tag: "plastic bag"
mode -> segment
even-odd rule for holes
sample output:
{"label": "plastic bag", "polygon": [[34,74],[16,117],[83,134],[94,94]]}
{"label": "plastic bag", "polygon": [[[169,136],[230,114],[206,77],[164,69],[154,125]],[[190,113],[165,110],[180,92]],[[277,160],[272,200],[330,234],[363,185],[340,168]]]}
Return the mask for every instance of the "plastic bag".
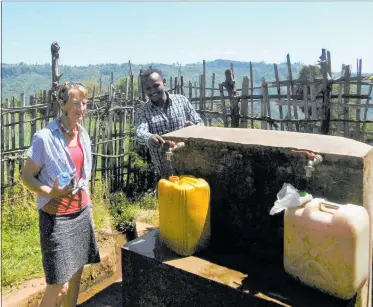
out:
{"label": "plastic bag", "polygon": [[300,192],[294,187],[290,184],[286,183],[284,183],[282,189],[278,192],[277,196],[277,200],[274,204],[274,205],[270,211],[269,215],[273,215],[282,211],[286,209],[287,208],[300,206],[306,202],[311,200],[313,199],[312,195],[305,192]]}

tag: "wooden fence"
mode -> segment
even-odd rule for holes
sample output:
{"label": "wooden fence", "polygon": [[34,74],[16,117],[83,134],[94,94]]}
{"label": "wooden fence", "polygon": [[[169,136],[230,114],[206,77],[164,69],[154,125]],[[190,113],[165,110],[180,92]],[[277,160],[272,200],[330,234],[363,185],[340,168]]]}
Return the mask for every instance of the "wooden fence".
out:
{"label": "wooden fence", "polygon": [[[370,102],[372,98],[372,81],[366,81],[362,73],[362,60],[357,60],[357,76],[351,76],[351,65],[343,65],[340,77],[332,79],[330,52],[323,50],[323,56],[327,59],[321,63],[322,78],[316,78],[313,71],[308,78],[293,79],[289,54],[287,56],[288,76],[287,80],[279,80],[277,64],[273,65],[275,80],[269,82],[263,78],[259,87],[254,87],[253,70],[250,62],[250,77],[244,77],[242,81],[242,88],[237,90],[237,96],[232,96],[222,84],[215,85],[215,73],[211,79],[211,87],[206,87],[206,75],[202,73],[199,79],[199,85],[190,83],[185,88],[185,92],[196,109],[201,115],[206,125],[216,125],[228,127],[254,128],[324,134],[341,136],[372,144],[373,125],[373,106]],[[254,94],[258,89],[261,94]]]}
{"label": "wooden fence", "polygon": [[[369,143],[372,142],[373,125],[371,97],[372,91],[372,82],[364,81],[362,74],[362,60],[357,61],[357,77],[351,77],[351,67],[347,65],[342,66],[342,75],[338,78],[332,78],[330,53],[323,49],[321,67],[322,78],[317,78],[312,71],[309,78],[293,79],[289,54],[287,55],[288,75],[287,80],[279,80],[277,67],[274,63],[275,80],[269,81],[262,79],[260,87],[254,87],[253,70],[250,62],[249,78],[244,76],[241,89],[235,87],[235,83],[227,80],[216,87],[214,73],[211,79],[211,87],[206,87],[206,63],[203,61],[203,72],[200,76],[199,83],[190,81],[185,84],[183,77],[170,78],[166,85],[170,93],[186,94],[207,125],[230,127],[269,129],[338,135]],[[154,175],[152,170],[143,163],[142,158],[149,164],[150,158],[147,152],[135,147],[133,126],[136,108],[146,100],[141,84],[140,74],[138,77],[139,91],[134,90],[134,78],[132,74],[126,80],[125,91],[118,92],[111,81],[106,95],[95,95],[96,88],[89,100],[87,114],[83,123],[92,139],[93,164],[91,189],[97,180],[108,179],[111,191],[125,191],[128,195],[154,188]],[[31,137],[39,129],[46,126],[57,114],[52,85],[51,90],[30,96],[28,106],[24,93],[20,97],[20,106],[16,107],[14,97],[7,101],[7,107],[1,110],[1,184],[2,192],[15,185],[25,158],[25,152],[31,144]],[[55,62],[53,73],[58,75]],[[58,77],[53,77],[53,82],[58,82]],[[234,68],[231,64],[230,70],[234,73]],[[260,94],[254,93],[260,89]]]}
{"label": "wooden fence", "polygon": [[[96,180],[108,179],[111,191],[123,190],[132,196],[136,191],[140,192],[154,187],[154,176],[151,170],[141,166],[143,158],[149,163],[149,157],[146,152],[140,151],[136,152],[134,144],[134,117],[136,105],[140,103],[139,99],[134,99],[133,76],[127,79],[130,86],[123,92],[116,92],[113,86],[109,87],[108,94],[96,97],[94,88],[93,94],[89,99],[87,112],[83,124],[91,138],[93,161],[91,188],[94,189],[94,184]],[[2,192],[18,183],[17,178],[26,158],[26,150],[30,147],[34,133],[45,126],[57,116],[50,111],[55,107],[47,97],[51,97],[50,92],[44,91],[43,92],[29,97],[30,104],[26,106],[24,94],[21,94],[20,107],[14,107],[15,97],[7,101],[7,107],[2,109],[1,118],[1,152],[1,184]]]}

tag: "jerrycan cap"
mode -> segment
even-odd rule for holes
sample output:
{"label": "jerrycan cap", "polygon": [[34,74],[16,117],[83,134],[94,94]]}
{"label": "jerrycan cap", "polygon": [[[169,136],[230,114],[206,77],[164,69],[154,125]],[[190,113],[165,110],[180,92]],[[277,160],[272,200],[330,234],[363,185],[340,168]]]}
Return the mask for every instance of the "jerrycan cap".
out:
{"label": "jerrycan cap", "polygon": [[169,176],[169,181],[174,183],[178,181],[179,181],[179,176]]}

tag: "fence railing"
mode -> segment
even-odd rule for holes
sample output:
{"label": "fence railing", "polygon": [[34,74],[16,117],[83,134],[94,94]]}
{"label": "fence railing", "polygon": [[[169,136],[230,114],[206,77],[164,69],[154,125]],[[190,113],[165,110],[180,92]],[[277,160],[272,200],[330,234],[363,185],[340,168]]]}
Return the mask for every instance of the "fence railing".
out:
{"label": "fence railing", "polygon": [[[236,88],[235,81],[230,89],[227,82],[216,84],[215,74],[212,74],[211,86],[207,88],[206,65],[203,61],[203,72],[200,76],[199,83],[188,81],[185,85],[183,76],[168,79],[166,83],[169,92],[186,95],[204,120],[205,125],[227,127],[269,129],[335,135],[351,138],[364,142],[373,143],[373,104],[370,104],[372,93],[372,82],[365,81],[362,75],[362,60],[357,61],[357,77],[351,77],[351,66],[343,65],[339,78],[332,78],[330,52],[323,50],[320,66],[321,76],[316,76],[314,71],[293,80],[289,54],[287,56],[288,76],[287,80],[279,80],[277,64],[273,65],[275,80],[261,80],[261,85],[254,87],[253,70],[250,62],[249,76],[243,78],[241,88]],[[143,163],[142,159],[149,163],[150,159],[148,152],[134,146],[134,118],[137,106],[147,101],[138,75],[138,90],[134,89],[135,76],[131,74],[125,81],[124,91],[118,92],[111,81],[107,92],[103,95],[96,95],[96,88],[90,95],[87,113],[83,123],[92,140],[93,165],[91,189],[96,180],[108,179],[111,191],[125,191],[129,194],[154,188],[154,175],[152,170]],[[38,130],[47,125],[59,112],[57,103],[53,98],[53,89],[29,97],[27,106],[25,94],[21,93],[19,106],[15,106],[15,98],[8,99],[1,113],[1,185],[2,191],[14,185],[25,160],[25,151],[31,144],[32,135]],[[234,71],[233,64],[229,70]]]}

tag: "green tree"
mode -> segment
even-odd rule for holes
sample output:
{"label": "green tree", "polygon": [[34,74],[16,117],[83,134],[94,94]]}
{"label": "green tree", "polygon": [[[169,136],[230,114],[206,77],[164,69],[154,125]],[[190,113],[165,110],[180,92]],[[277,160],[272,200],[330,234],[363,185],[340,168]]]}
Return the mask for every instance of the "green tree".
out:
{"label": "green tree", "polygon": [[299,79],[310,81],[311,81],[312,72],[314,72],[314,78],[322,78],[322,74],[319,66],[311,65],[303,65],[299,72]]}
{"label": "green tree", "polygon": [[[125,77],[121,77],[118,82],[114,85],[117,90],[121,92],[125,92],[126,90],[126,81],[128,84],[128,89],[129,87],[130,78]],[[134,78],[133,83],[134,88],[134,92],[137,93],[138,91],[138,80]]]}
{"label": "green tree", "polygon": [[96,96],[100,94],[99,93],[100,88],[98,83],[93,81],[83,81],[82,83],[85,85],[88,90],[88,95],[90,98],[93,94],[93,89],[96,88],[95,96],[96,94]]}

